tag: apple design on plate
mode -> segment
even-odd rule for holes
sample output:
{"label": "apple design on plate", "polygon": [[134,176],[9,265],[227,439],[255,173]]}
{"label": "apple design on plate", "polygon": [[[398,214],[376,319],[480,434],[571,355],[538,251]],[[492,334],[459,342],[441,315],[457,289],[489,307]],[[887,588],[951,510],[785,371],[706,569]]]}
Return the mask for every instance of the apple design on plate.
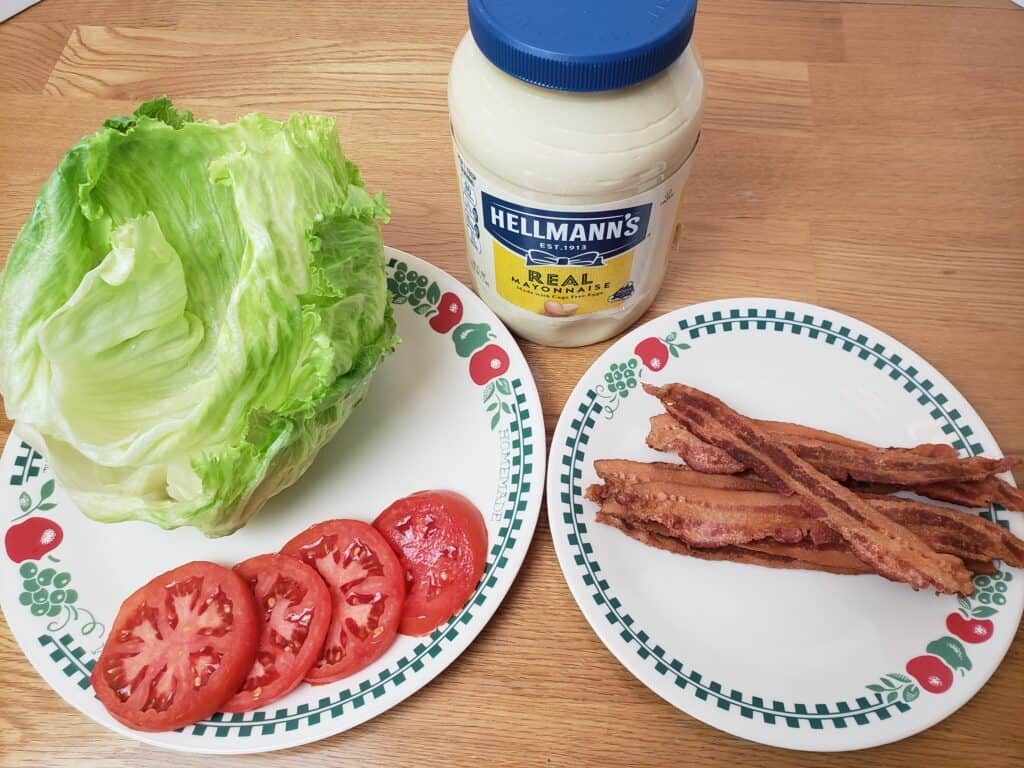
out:
{"label": "apple design on plate", "polygon": [[63,536],[62,530],[58,524],[48,519],[40,517],[32,517],[8,529],[5,538],[5,545],[8,556],[12,561],[19,563],[28,560],[38,560],[54,549],[61,543]]}
{"label": "apple design on plate", "polygon": [[954,679],[952,669],[936,656],[930,655],[923,655],[911,659],[906,666],[907,673],[914,677],[923,689],[933,693],[943,693],[951,687]]}
{"label": "apple design on plate", "polygon": [[994,625],[992,621],[985,619],[966,619],[960,614],[955,612],[948,615],[946,625],[949,632],[964,642],[973,643],[979,643],[984,642],[990,638],[994,629]]}
{"label": "apple design on plate", "polygon": [[666,344],[661,340],[655,337],[650,337],[639,342],[635,348],[634,353],[648,369],[655,371],[659,371],[663,369],[667,363],[670,352]]}
{"label": "apple design on plate", "polygon": [[470,376],[476,385],[483,385],[507,372],[510,362],[507,353],[499,345],[489,344],[473,354],[470,360]]}
{"label": "apple design on plate", "polygon": [[457,295],[451,292],[445,292],[441,297],[437,306],[438,314],[431,318],[429,322],[430,327],[438,333],[445,334],[452,330],[461,320],[463,315],[463,304]]}

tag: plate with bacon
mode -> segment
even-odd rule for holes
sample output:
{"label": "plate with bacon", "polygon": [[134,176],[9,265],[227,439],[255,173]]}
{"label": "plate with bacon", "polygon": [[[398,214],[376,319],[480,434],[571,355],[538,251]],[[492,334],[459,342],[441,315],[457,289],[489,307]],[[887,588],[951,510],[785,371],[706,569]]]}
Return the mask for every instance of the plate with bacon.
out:
{"label": "plate with bacon", "polygon": [[968,701],[996,670],[1015,635],[1024,604],[1024,497],[1009,472],[1018,460],[1003,456],[990,430],[954,386],[916,353],[870,325],[824,308],[782,300],[750,298],[708,302],[664,315],[625,335],[594,363],[570,396],[552,440],[547,489],[551,531],[564,575],[585,617],[606,646],[639,680],[679,709],[728,733],[779,747],[820,751],[857,750],[905,738],[940,721]]}

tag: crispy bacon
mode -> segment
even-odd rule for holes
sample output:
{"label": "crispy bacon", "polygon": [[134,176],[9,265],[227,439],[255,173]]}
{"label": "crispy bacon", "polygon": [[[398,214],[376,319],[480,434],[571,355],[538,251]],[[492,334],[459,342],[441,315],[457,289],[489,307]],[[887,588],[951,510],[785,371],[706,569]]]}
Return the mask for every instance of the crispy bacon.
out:
{"label": "crispy bacon", "polygon": [[[706,475],[692,471],[681,465],[657,462],[651,464],[626,460],[597,460],[594,464],[598,476],[605,480],[605,485],[593,485],[587,491],[587,497],[595,501],[613,498],[631,510],[643,507],[648,519],[655,519],[671,528],[687,526],[674,520],[706,521],[707,526],[720,522],[729,526],[729,543],[745,543],[765,537],[764,531],[775,525],[782,535],[767,534],[778,541],[797,541],[791,531],[802,529],[815,545],[839,542],[839,537],[821,521],[807,516],[802,507],[789,497],[780,496],[761,480],[735,476]],[[966,559],[985,561],[999,559],[1014,567],[1024,567],[1024,542],[1002,527],[978,515],[910,499],[872,494],[859,494],[876,510],[915,533],[936,551]],[[691,545],[710,546],[697,539],[691,540],[684,536]]]}
{"label": "crispy bacon", "polygon": [[1024,567],[1024,542],[1006,529],[980,516],[958,510],[899,497],[875,496],[864,495],[864,499],[892,520],[905,526],[920,536],[936,551],[956,555],[962,559],[986,561],[998,559],[1013,567]]}
{"label": "crispy bacon", "polygon": [[991,504],[997,504],[1012,510],[1024,512],[1024,491],[995,476],[991,476],[980,480],[959,482],[941,482],[915,486],[911,490],[920,495],[933,499],[975,508],[985,507]]}
{"label": "crispy bacon", "polygon": [[[616,528],[642,543],[676,553],[701,559],[742,563],[775,568],[815,570],[844,575],[854,575],[874,573],[867,566],[842,547],[822,548],[764,542],[739,546],[729,546],[713,549],[703,549],[692,547],[672,536],[668,531],[654,523],[632,522],[598,512],[596,520]],[[998,571],[992,562],[965,561],[965,565],[974,573],[990,575]]]}
{"label": "crispy bacon", "polygon": [[854,571],[826,566],[822,564],[754,550],[737,546],[726,546],[710,549],[692,547],[672,536],[663,528],[654,523],[630,522],[598,511],[597,520],[619,529],[633,538],[645,544],[676,553],[707,560],[714,560],[744,563],[774,568],[816,570],[842,574],[863,573],[860,569]]}
{"label": "crispy bacon", "polygon": [[[690,546],[701,548],[712,548],[769,539],[787,543],[796,543],[809,539],[821,543],[838,541],[838,537],[822,521],[808,518],[798,503],[776,504],[777,495],[748,492],[739,492],[741,496],[766,496],[763,507],[758,507],[758,500],[753,499],[742,505],[680,495],[659,500],[615,493],[601,502],[604,514],[629,521],[657,523]],[[679,486],[686,491],[699,491],[699,488]],[[710,490],[710,494],[723,493]]]}
{"label": "crispy bacon", "polygon": [[721,449],[702,441],[686,429],[668,414],[661,414],[650,418],[650,430],[646,440],[648,446],[657,451],[676,453],[692,469],[699,472],[717,475],[729,475],[743,472],[746,468]]}
{"label": "crispy bacon", "polygon": [[[741,491],[740,496],[770,495],[774,500],[769,504],[752,498],[748,504],[723,504],[718,500],[706,501],[691,495],[695,487],[679,486],[686,491],[686,497],[652,484],[617,492],[609,486],[591,486],[587,496],[600,503],[605,514],[634,523],[649,522],[660,526],[689,546],[700,548],[769,543],[790,544],[827,548],[837,546],[848,549],[840,537],[820,520],[807,517],[801,508],[774,494]],[[1024,566],[1024,543],[999,527],[983,519],[964,513],[905,500],[880,500],[878,508],[889,517],[900,522],[936,551],[966,560],[987,562],[999,559],[1014,567]]]}
{"label": "crispy bacon", "polygon": [[[911,488],[927,488],[932,484],[976,482],[1013,467],[1019,462],[1014,458],[993,459],[985,457],[959,458],[952,446],[925,444],[909,448],[881,448],[823,431],[784,422],[748,420],[821,472],[841,482],[849,480],[872,483],[888,483]],[[692,468],[700,472],[731,474],[743,471],[745,467],[725,450],[701,440],[670,414],[662,414],[651,418],[647,444],[655,450],[675,452]]]}
{"label": "crispy bacon", "polygon": [[[856,481],[849,483],[856,488],[887,493],[902,490],[910,490],[924,497],[975,508],[982,508],[994,503],[1009,509],[1024,511],[1024,492],[994,475],[976,480],[950,481],[916,484],[872,483],[863,484]],[[651,418],[647,444],[654,449],[678,454],[694,471],[715,474],[734,474],[746,470],[725,452],[702,441],[687,430],[668,414],[661,414]],[[837,435],[789,423],[756,421],[772,430],[788,433],[791,447],[798,446],[795,437],[822,439],[826,436],[830,442],[841,442],[852,448],[863,446],[875,451],[884,450]],[[938,444],[922,444],[906,450],[930,458],[956,459],[958,455],[953,446]],[[821,460],[820,455],[818,459],[808,459],[819,469],[835,479],[845,480],[852,474],[836,462]],[[808,458],[808,451],[795,450],[798,454]]]}
{"label": "crispy bacon", "polygon": [[[856,558],[845,544],[820,547],[805,544],[784,544],[776,542],[764,541],[743,545],[743,548],[777,556],[789,557],[794,560],[817,564],[834,572],[873,574],[867,566]],[[992,561],[964,560],[964,564],[972,573],[990,575],[998,570]]]}
{"label": "crispy bacon", "polygon": [[755,476],[743,475],[727,475],[705,474],[692,471],[681,465],[665,462],[656,462],[648,463],[617,459],[599,459],[594,462],[595,470],[599,477],[607,481],[622,484],[645,482],[667,482],[739,491],[772,491],[771,487]]}
{"label": "crispy bacon", "polygon": [[[856,556],[886,578],[907,583],[916,589],[932,586],[940,592],[970,594],[973,590],[970,573],[958,558],[937,553],[916,535],[876,510],[866,501],[815,468],[783,443],[777,435],[762,428],[709,394],[682,384],[671,384],[660,388],[645,385],[645,391],[659,398],[667,411],[689,431],[701,439],[724,450],[734,459],[749,468],[781,494],[795,495],[810,517],[821,518],[847,541]],[[915,461],[950,462],[944,459],[928,459],[904,450],[905,455],[915,455]]]}

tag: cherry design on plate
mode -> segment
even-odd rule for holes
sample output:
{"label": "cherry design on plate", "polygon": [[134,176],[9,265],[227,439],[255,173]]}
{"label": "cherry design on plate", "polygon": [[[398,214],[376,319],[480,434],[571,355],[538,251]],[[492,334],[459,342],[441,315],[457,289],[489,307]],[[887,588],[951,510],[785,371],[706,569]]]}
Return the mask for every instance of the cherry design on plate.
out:
{"label": "cherry design on plate", "polygon": [[470,360],[470,376],[476,385],[483,385],[500,376],[508,371],[510,362],[508,355],[499,345],[489,344],[473,354]]}
{"label": "cherry design on plate", "polygon": [[438,314],[429,320],[430,327],[438,333],[445,334],[452,330],[461,320],[463,315],[463,304],[457,295],[451,292],[445,292],[441,297],[437,306]]}
{"label": "cherry design on plate", "polygon": [[931,693],[942,693],[948,690],[952,685],[954,678],[952,669],[936,656],[930,655],[923,655],[911,659],[906,666],[907,673],[914,677],[922,688]]}
{"label": "cherry design on plate", "polygon": [[5,536],[5,545],[8,556],[12,561],[18,563],[28,560],[39,560],[62,543],[63,535],[61,527],[51,520],[41,517],[33,517],[15,525],[8,529]]}
{"label": "cherry design on plate", "polygon": [[634,353],[648,369],[655,371],[659,371],[663,369],[667,363],[670,352],[668,346],[661,340],[655,337],[650,337],[639,342],[635,348]]}

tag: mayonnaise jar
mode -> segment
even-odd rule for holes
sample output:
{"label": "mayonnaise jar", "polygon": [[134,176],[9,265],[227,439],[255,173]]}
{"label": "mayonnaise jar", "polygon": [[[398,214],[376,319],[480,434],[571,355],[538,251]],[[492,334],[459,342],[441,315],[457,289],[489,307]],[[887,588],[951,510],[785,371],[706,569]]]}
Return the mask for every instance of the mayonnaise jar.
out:
{"label": "mayonnaise jar", "polygon": [[679,240],[679,216],[702,119],[704,78],[701,62],[690,44],[696,0],[469,0],[470,30],[454,54],[448,85],[449,111],[465,222],[467,254],[476,291],[513,331],[529,340],[552,346],[580,346],[604,340],[628,327],[650,306],[663,281],[669,256]]}

